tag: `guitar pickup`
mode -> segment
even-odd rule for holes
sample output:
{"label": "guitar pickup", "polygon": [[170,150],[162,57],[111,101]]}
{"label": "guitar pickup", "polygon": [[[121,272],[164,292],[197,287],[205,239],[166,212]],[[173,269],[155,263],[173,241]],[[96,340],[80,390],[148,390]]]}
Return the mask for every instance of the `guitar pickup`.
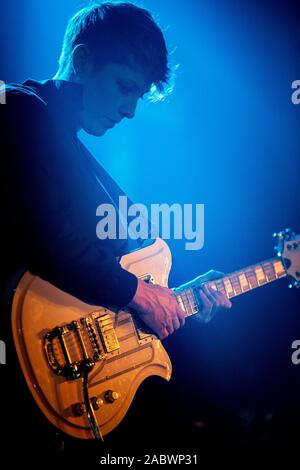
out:
{"label": "guitar pickup", "polygon": [[94,318],[100,336],[106,353],[114,352],[120,348],[119,342],[113,325],[113,322],[109,314],[105,314]]}

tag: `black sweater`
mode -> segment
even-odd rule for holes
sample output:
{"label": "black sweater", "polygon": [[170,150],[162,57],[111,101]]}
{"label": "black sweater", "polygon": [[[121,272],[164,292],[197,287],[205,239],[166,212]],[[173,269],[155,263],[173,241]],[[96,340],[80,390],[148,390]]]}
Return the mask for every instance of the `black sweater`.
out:
{"label": "black sweater", "polygon": [[127,243],[123,240],[99,240],[96,234],[96,226],[99,219],[96,215],[96,209],[99,204],[108,202],[118,204],[118,197],[125,194],[88,151],[78,138],[74,116],[81,106],[81,86],[67,81],[51,80],[40,82],[28,80],[22,85],[11,85],[6,88],[6,104],[0,106],[1,164],[1,257],[0,266],[2,286],[18,268],[22,267],[50,282],[57,287],[86,302],[97,305],[113,305],[122,307],[129,303],[136,291],[137,277],[121,268],[117,259],[126,252]]}

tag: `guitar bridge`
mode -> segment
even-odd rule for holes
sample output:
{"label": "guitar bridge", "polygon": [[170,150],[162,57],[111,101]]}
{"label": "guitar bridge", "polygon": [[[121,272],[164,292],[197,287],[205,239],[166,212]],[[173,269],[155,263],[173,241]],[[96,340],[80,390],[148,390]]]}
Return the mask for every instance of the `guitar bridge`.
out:
{"label": "guitar bridge", "polygon": [[97,312],[65,325],[57,327],[45,335],[44,340],[44,349],[47,361],[50,367],[55,374],[64,376],[68,380],[73,380],[82,377],[84,370],[93,368],[96,362],[105,359],[107,354],[114,353],[119,350],[120,346],[114,327],[112,319],[109,313],[101,313]]}

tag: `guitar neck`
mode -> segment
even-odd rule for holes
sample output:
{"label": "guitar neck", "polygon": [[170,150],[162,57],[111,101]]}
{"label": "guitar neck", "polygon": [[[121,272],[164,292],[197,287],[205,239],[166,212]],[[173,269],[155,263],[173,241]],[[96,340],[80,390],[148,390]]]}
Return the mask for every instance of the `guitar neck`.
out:
{"label": "guitar neck", "polygon": [[201,302],[199,298],[199,291],[200,287],[206,284],[212,288],[226,295],[228,299],[241,295],[253,289],[260,287],[283,277],[287,275],[285,268],[281,260],[276,257],[265,261],[231,273],[220,279],[212,281],[202,282],[196,282],[183,289],[179,288],[175,290],[175,294],[179,303],[185,311],[185,316],[188,317],[196,314],[201,311]]}

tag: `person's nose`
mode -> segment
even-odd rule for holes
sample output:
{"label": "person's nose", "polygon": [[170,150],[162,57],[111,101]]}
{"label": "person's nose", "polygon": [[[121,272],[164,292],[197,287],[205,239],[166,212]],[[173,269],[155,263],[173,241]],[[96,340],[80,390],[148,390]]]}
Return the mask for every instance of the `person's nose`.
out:
{"label": "person's nose", "polygon": [[135,100],[131,100],[123,104],[120,108],[120,113],[122,116],[127,118],[130,119],[134,118],[137,105],[137,99],[133,99]]}

